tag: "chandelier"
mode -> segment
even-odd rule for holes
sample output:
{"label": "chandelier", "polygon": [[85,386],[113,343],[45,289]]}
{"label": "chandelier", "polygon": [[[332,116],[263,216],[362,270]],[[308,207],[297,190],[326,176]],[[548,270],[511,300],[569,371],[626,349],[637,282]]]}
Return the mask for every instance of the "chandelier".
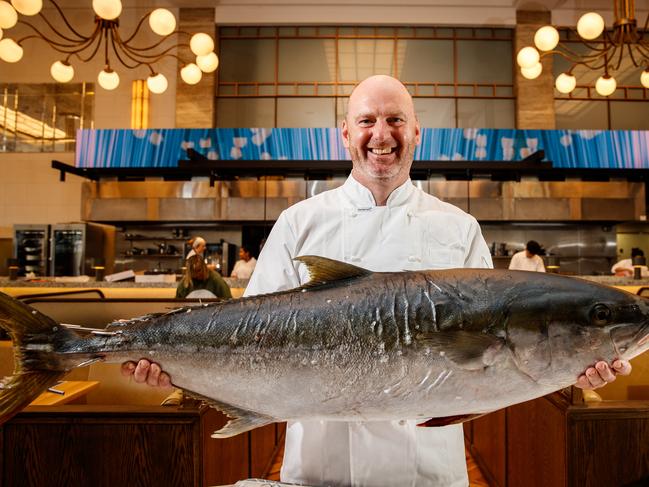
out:
{"label": "chandelier", "polygon": [[534,37],[535,47],[524,47],[517,53],[517,62],[521,69],[522,76],[528,79],[535,79],[543,72],[540,60],[544,56],[558,54],[573,64],[568,71],[560,74],[555,81],[555,87],[560,93],[568,94],[575,89],[577,81],[572,72],[578,65],[601,73],[595,84],[595,91],[602,96],[609,96],[616,90],[617,82],[613,74],[619,70],[625,60],[626,64],[632,63],[636,68],[645,68],[640,77],[641,85],[649,89],[649,37],[647,30],[649,23],[649,13],[645,21],[643,29],[639,31],[635,14],[635,0],[613,0],[615,19],[612,30],[606,30],[604,20],[598,13],[592,12],[584,14],[578,21],[576,28],[580,43],[589,51],[585,54],[580,54],[560,41],[559,33],[554,26],[544,26],[537,30]]}
{"label": "chandelier", "polygon": [[[218,59],[214,51],[214,41],[207,33],[190,34],[176,29],[176,19],[171,11],[161,8],[156,9],[141,18],[132,34],[123,38],[119,29],[119,16],[122,10],[121,0],[93,0],[92,6],[95,13],[94,30],[88,35],[83,35],[74,28],[54,0],[50,0],[67,28],[63,31],[56,28],[42,11],[43,0],[11,0],[11,4],[0,0],[0,59],[13,64],[23,58],[22,42],[33,39],[41,39],[55,50],[63,54],[62,58],[51,65],[50,72],[55,80],[62,83],[72,80],[74,76],[73,61],[88,62],[98,55],[104,56],[104,68],[97,76],[98,85],[107,90],[113,90],[119,85],[120,79],[113,63],[115,59],[123,66],[131,70],[144,65],[150,71],[146,83],[152,93],[163,93],[169,85],[166,77],[155,70],[155,64],[167,57],[174,57],[181,61],[175,52],[177,47],[189,47],[196,56],[196,63],[186,63],[180,70],[181,77],[185,83],[193,85],[200,81],[203,73],[213,72],[218,66]],[[134,41],[147,19],[150,29],[162,38],[149,46],[138,46]],[[3,38],[2,29],[9,29],[17,24],[23,24],[29,28],[30,34],[19,39]],[[25,16],[38,15],[51,32],[44,33],[28,21],[18,18],[18,14]],[[178,40],[171,45],[166,41],[174,37]]]}

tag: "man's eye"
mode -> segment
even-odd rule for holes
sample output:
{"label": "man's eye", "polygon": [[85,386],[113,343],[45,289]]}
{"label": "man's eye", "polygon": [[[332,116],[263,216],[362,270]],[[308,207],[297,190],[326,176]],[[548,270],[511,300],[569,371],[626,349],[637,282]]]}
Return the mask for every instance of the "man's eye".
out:
{"label": "man's eye", "polygon": [[400,118],[396,117],[389,119],[389,123],[394,124],[400,124],[404,122],[404,120]]}
{"label": "man's eye", "polygon": [[363,120],[358,121],[359,125],[367,126],[372,124],[373,122],[371,120],[367,119],[363,119]]}

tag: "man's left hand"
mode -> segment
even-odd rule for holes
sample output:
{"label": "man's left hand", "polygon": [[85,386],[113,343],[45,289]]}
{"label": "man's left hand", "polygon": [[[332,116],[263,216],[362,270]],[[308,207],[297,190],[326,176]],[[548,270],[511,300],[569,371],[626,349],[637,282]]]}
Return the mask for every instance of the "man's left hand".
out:
{"label": "man's left hand", "polygon": [[615,380],[618,375],[630,375],[633,366],[627,361],[618,359],[613,362],[610,367],[607,362],[603,361],[596,363],[594,367],[589,367],[578,379],[575,386],[582,389],[588,389],[590,390],[599,388]]}

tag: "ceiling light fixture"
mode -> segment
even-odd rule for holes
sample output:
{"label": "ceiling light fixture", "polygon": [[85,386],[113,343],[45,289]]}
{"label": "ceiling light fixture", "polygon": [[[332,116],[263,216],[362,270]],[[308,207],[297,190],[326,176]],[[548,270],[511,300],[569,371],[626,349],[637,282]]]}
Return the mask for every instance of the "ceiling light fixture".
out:
{"label": "ceiling light fixture", "polygon": [[[9,29],[18,23],[28,26],[34,33],[17,40],[6,38],[0,39],[0,59],[12,63],[20,61],[23,56],[22,42],[31,39],[40,39],[65,56],[51,65],[50,72],[54,80],[63,83],[73,80],[74,68],[71,61],[75,58],[82,62],[88,62],[102,51],[104,56],[104,68],[98,75],[98,84],[108,91],[119,86],[120,78],[111,61],[116,58],[122,66],[132,70],[145,65],[151,73],[146,82],[152,93],[163,93],[168,85],[167,77],[155,70],[155,64],[166,57],[174,57],[182,62],[175,52],[177,47],[189,47],[197,58],[195,63],[184,64],[180,72],[182,80],[189,84],[195,84],[200,81],[202,74],[214,71],[218,65],[218,59],[214,51],[214,40],[206,33],[193,34],[176,29],[176,19],[172,12],[163,8],[156,9],[142,17],[131,35],[123,39],[119,31],[119,16],[122,11],[121,0],[92,0],[92,7],[96,15],[94,20],[95,28],[89,36],[82,35],[72,26],[55,0],[50,0],[68,29],[64,32],[59,31],[42,12],[42,0],[11,0],[11,4],[0,0],[0,29]],[[149,46],[138,46],[133,42],[147,19],[151,30],[163,38]],[[25,16],[39,15],[52,32],[44,33],[29,22],[20,18],[17,14]],[[169,44],[164,42],[173,37],[182,38],[190,42]]]}
{"label": "ceiling light fixture", "polygon": [[603,72],[595,84],[595,89],[600,96],[609,96],[614,93],[617,83],[611,73],[617,72],[623,64],[623,60],[628,58],[635,68],[645,68],[640,77],[641,85],[649,89],[649,37],[647,30],[649,23],[649,13],[642,30],[638,29],[635,13],[635,0],[613,0],[615,19],[612,30],[606,30],[604,20],[598,13],[590,12],[580,17],[576,28],[580,42],[590,51],[586,54],[580,54],[569,48],[565,42],[561,42],[558,30],[552,26],[544,26],[537,30],[534,37],[535,47],[528,46],[521,49],[517,56],[517,62],[524,77],[531,79],[538,77],[542,70],[540,59],[547,55],[558,54],[573,64],[570,69],[557,77],[555,84],[557,90],[565,94],[572,92],[576,86],[576,79],[572,72],[576,66],[583,66],[588,69]]}

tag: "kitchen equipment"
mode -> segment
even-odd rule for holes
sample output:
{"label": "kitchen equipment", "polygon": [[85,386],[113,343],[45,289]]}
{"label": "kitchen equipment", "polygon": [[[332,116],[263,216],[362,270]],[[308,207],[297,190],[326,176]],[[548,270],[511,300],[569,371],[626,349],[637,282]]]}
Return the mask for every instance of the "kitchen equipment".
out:
{"label": "kitchen equipment", "polygon": [[92,264],[94,258],[104,258],[104,245],[105,225],[98,225],[90,223],[70,223],[52,225],[51,242],[50,276],[68,276],[91,275],[95,274]]}
{"label": "kitchen equipment", "polygon": [[24,276],[28,273],[33,273],[38,276],[45,276],[47,273],[47,265],[49,253],[49,247],[50,225],[44,224],[21,224],[19,225],[14,225],[13,250],[13,257],[17,262],[17,275]]}

